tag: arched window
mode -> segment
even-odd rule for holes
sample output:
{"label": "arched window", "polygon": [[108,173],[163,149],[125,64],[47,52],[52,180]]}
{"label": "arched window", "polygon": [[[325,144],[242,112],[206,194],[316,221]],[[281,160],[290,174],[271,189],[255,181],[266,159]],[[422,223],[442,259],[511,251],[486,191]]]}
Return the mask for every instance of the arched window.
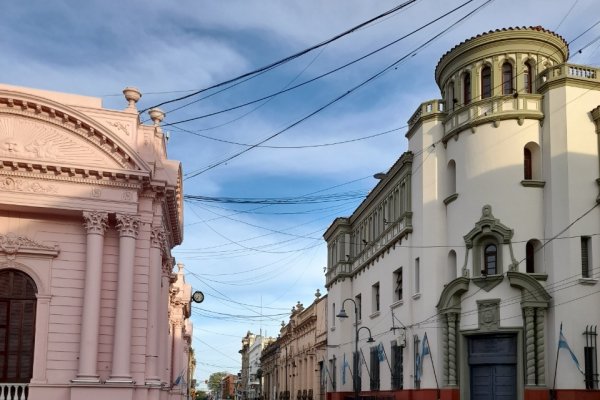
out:
{"label": "arched window", "polygon": [[463,104],[466,105],[470,103],[472,98],[471,93],[471,77],[469,72],[465,72],[463,76]]}
{"label": "arched window", "polygon": [[532,70],[531,66],[529,62],[526,62],[524,65],[523,76],[524,82],[524,87],[523,89],[525,93],[532,93]]}
{"label": "arched window", "polygon": [[456,253],[454,250],[450,250],[448,254],[448,269],[447,282],[449,282],[457,278],[457,260]]}
{"label": "arched window", "polygon": [[484,271],[486,275],[495,275],[497,272],[497,246],[494,244],[487,244],[484,248]]}
{"label": "arched window", "polygon": [[531,180],[532,178],[532,157],[531,152],[528,148],[524,148],[524,179],[527,180]]}
{"label": "arched window", "polygon": [[526,245],[526,272],[529,273],[534,273],[535,271],[535,251],[533,243],[530,240]]}
{"label": "arched window", "polygon": [[511,63],[505,62],[502,66],[502,75],[503,79],[502,82],[503,94],[508,95],[513,93],[513,68]]}
{"label": "arched window", "polygon": [[524,180],[541,180],[541,165],[540,148],[538,144],[534,142],[528,142],[525,146],[523,150],[523,172]]}
{"label": "arched window", "polygon": [[16,270],[8,269],[0,271],[0,339],[0,382],[21,383],[29,383],[32,377],[33,367],[36,300],[36,286],[32,279],[24,273]]}
{"label": "arched window", "polygon": [[447,170],[447,194],[448,196],[453,194],[456,193],[456,165],[454,160],[450,160],[448,163]]}
{"label": "arched window", "polygon": [[488,66],[486,66],[482,69],[481,74],[481,98],[486,98],[491,97],[491,68]]}

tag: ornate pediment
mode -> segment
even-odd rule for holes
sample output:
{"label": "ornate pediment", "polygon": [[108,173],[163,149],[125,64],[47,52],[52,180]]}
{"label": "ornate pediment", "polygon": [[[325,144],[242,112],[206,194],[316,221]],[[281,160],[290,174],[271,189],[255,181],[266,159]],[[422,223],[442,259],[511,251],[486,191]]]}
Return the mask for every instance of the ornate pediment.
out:
{"label": "ornate pediment", "polygon": [[20,169],[23,164],[31,170],[65,172],[78,175],[78,170],[83,169],[83,174],[87,175],[87,170],[98,171],[97,176],[125,174],[129,177],[148,174],[151,170],[150,166],[113,131],[122,127],[127,128],[123,123],[109,126],[77,110],[51,100],[24,93],[0,90],[0,161],[5,165]]}
{"label": "ornate pediment", "polygon": [[64,130],[44,122],[11,115],[3,115],[0,119],[0,158],[32,162],[42,162],[48,164],[60,164],[117,168],[123,168],[118,162],[101,151],[83,138],[75,136]]}

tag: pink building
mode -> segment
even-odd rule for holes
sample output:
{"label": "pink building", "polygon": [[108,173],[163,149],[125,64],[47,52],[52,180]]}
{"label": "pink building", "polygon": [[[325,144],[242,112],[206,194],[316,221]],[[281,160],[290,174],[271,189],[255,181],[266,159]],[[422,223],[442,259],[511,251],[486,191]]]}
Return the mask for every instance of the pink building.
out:
{"label": "pink building", "polygon": [[54,400],[75,399],[185,399],[189,378],[191,327],[189,320],[191,287],[184,282],[182,268],[173,274],[172,248],[181,243],[183,232],[182,176],[180,162],[167,159],[164,135],[159,125],[165,114],[156,109],[149,112],[153,124],[141,125],[136,104],[142,94],[134,88],[123,90],[129,105],[123,111],[105,109],[97,98],[0,85],[0,399],[9,398]]}

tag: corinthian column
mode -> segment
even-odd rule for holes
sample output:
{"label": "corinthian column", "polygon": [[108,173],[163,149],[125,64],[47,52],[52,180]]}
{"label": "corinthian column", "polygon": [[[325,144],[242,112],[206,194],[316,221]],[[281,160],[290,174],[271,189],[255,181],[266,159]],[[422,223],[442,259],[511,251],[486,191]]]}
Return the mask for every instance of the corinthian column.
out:
{"label": "corinthian column", "polygon": [[132,383],[130,368],[131,350],[131,328],[132,320],[134,265],[136,241],[139,227],[139,220],[137,216],[122,214],[117,214],[117,228],[120,234],[117,297],[114,337],[113,336],[114,347],[113,345],[112,371],[109,382],[118,383]]}
{"label": "corinthian column", "polygon": [[164,244],[164,233],[160,227],[153,227],[151,232],[150,253],[149,287],[148,290],[148,322],[146,352],[146,383],[160,385],[160,377],[158,371],[158,361],[160,345],[159,340],[159,328],[160,314],[159,301],[161,298],[161,281],[162,259],[162,251]]}
{"label": "corinthian column", "polygon": [[104,234],[107,227],[108,214],[104,212],[83,212],[84,226],[87,232],[86,245],[86,258],[84,292],[80,345],[78,375],[73,381],[86,383],[93,382],[99,382],[99,377],[97,373],[98,341],[99,329],[103,254]]}

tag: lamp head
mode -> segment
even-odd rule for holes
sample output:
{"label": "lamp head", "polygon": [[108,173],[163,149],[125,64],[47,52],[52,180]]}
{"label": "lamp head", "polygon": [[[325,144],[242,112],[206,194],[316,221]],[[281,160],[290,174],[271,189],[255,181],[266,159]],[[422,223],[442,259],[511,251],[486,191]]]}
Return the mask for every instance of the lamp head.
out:
{"label": "lamp head", "polygon": [[371,337],[373,336],[369,336],[368,340],[367,338],[367,343],[373,343],[376,341]]}
{"label": "lamp head", "polygon": [[337,315],[338,318],[348,318],[348,316],[344,308],[342,308]]}

